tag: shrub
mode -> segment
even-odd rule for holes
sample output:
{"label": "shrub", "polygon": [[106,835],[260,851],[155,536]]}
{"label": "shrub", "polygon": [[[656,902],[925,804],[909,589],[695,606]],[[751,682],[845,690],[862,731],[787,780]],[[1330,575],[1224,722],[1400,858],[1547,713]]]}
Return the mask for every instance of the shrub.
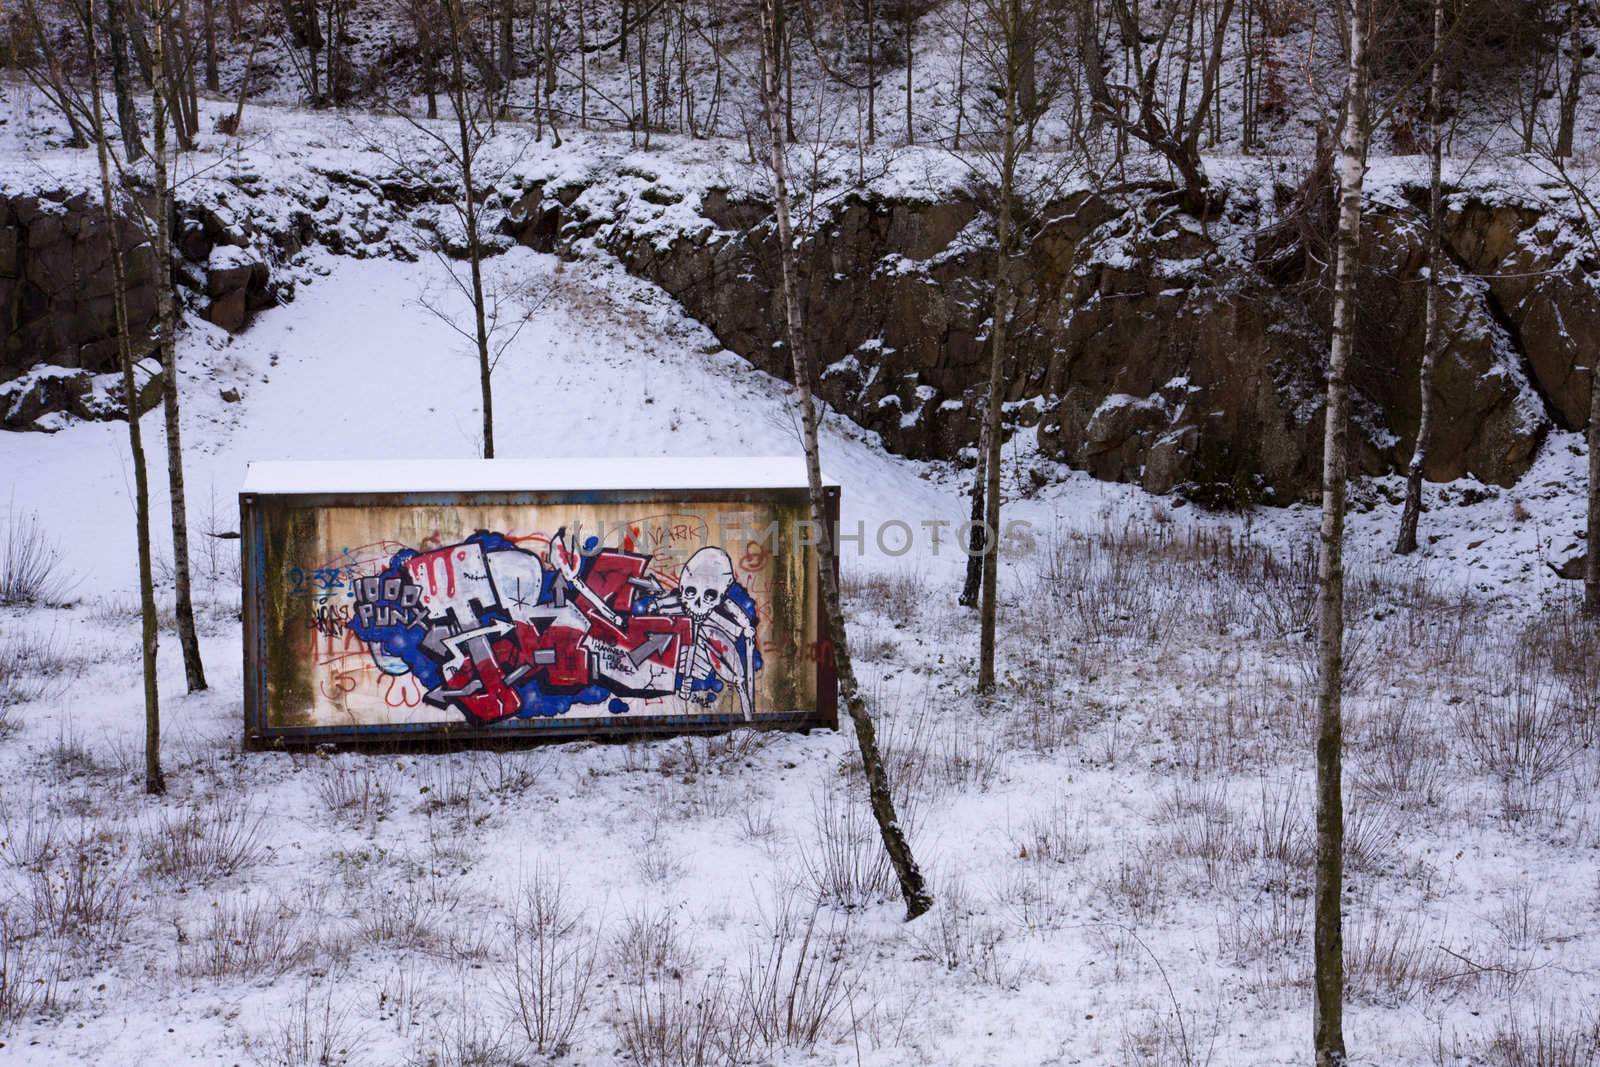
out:
{"label": "shrub", "polygon": [[12,508],[0,533],[0,598],[0,606],[58,603],[68,591],[68,580],[61,567],[61,552],[48,536],[36,513],[23,513]]}

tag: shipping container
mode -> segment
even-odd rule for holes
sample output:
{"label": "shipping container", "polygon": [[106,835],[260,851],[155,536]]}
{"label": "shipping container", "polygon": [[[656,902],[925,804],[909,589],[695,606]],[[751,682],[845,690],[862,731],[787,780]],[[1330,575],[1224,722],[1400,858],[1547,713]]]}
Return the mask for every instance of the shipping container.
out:
{"label": "shipping container", "polygon": [[[252,463],[240,496],[244,592],[245,740],[248,747],[408,740],[602,737],[719,731],[742,726],[795,728],[836,727],[837,690],[819,587],[819,560],[802,459],[782,457]],[[825,479],[828,524],[837,530],[839,486]]]}

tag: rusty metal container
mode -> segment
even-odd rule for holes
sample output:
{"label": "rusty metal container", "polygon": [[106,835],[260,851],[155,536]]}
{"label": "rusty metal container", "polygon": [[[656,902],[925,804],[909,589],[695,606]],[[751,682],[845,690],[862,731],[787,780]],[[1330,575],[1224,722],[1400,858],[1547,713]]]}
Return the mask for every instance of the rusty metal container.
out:
{"label": "rusty metal container", "polygon": [[[819,567],[802,459],[525,460],[252,463],[240,497],[244,579],[245,742],[249,746],[413,740],[592,737],[720,731],[735,727],[833,728],[837,722],[837,691],[819,588]],[[839,486],[827,481],[828,523],[837,525]]]}

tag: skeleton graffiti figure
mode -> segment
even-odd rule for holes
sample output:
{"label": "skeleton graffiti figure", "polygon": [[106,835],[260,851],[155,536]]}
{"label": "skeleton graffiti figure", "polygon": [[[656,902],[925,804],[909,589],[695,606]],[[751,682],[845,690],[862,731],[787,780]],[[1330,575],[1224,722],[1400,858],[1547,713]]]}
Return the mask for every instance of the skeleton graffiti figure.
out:
{"label": "skeleton graffiti figure", "polygon": [[693,620],[692,641],[681,651],[679,697],[711,702],[691,691],[692,679],[715,673],[737,689],[745,719],[753,718],[753,672],[747,658],[753,646],[755,626],[748,612],[727,594],[734,581],[733,564],[726,550],[710,545],[697,551],[683,566],[677,592],[657,602],[657,609],[669,614],[681,611]]}
{"label": "skeleton graffiti figure", "polygon": [[553,534],[544,560],[501,533],[479,532],[462,542],[422,552],[407,549],[395,554],[383,572],[352,583],[356,606],[348,630],[369,647],[374,664],[387,675],[412,674],[424,685],[426,703],[460,709],[472,722],[489,723],[512,717],[562,715],[575,703],[602,704],[617,715],[630,710],[626,698],[676,697],[709,709],[726,687],[735,691],[744,719],[755,717],[754,674],[760,669],[755,602],[736,580],[731,559],[719,546],[698,549],[680,570],[676,591],[667,589],[671,579],[650,570],[651,556],[588,544],[580,552],[579,535],[562,529]]}

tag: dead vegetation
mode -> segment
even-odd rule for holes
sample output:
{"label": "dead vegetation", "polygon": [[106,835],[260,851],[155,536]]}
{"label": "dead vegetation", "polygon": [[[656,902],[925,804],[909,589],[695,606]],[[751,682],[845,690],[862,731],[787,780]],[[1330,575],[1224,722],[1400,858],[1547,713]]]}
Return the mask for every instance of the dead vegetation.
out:
{"label": "dead vegetation", "polygon": [[[137,784],[137,753],[64,715],[2,744],[33,743],[0,794],[0,1029],[33,1026],[68,1013],[83,976],[136,965],[176,986],[231,982],[274,991],[275,1015],[250,1021],[245,1054],[259,1064],[363,1064],[369,1036],[389,1033],[413,1064],[515,1064],[615,1050],[638,1067],[737,1064],[915,1048],[937,1061],[950,1004],[988,996],[1056,996],[1062,959],[1090,960],[1108,1023],[1097,1039],[1128,1064],[1244,1063],[1215,1035],[1301,1011],[1307,985],[1312,859],[1307,558],[1230,534],[1112,515],[1042,538],[1027,577],[1008,589],[1000,697],[980,706],[949,679],[970,669],[960,649],[932,639],[960,608],[894,627],[902,596],[938,601],[948,593],[920,571],[851,579],[852,610],[883,639],[871,651],[871,698],[906,831],[933,855],[937,908],[907,928],[877,922],[897,890],[868,811],[859,761],[827,739],[755,732],[618,745],[393,757],[334,753],[237,758],[226,728],[204,721],[175,729],[172,750],[195,790],[151,808],[122,810],[116,798]],[[1568,954],[1593,951],[1583,921],[1596,890],[1512,873],[1521,864],[1581,861],[1600,843],[1595,807],[1600,636],[1564,604],[1511,624],[1490,605],[1436,586],[1424,572],[1353,562],[1350,630],[1358,643],[1348,705],[1346,962],[1352,1010],[1444,1020],[1404,1054],[1441,1063],[1593,1065],[1593,1018],[1585,1004],[1554,1006]],[[28,636],[7,661],[17,685],[53,687],[97,668],[65,657],[58,642]],[[594,849],[638,897],[595,893],[572,860]],[[329,977],[377,969],[371,995],[350,995]],[[1466,863],[1508,877],[1466,890]],[[524,850],[509,872],[497,842],[507,834]],[[752,871],[749,884],[724,877],[728,854]],[[48,696],[13,705],[29,718]]]}

